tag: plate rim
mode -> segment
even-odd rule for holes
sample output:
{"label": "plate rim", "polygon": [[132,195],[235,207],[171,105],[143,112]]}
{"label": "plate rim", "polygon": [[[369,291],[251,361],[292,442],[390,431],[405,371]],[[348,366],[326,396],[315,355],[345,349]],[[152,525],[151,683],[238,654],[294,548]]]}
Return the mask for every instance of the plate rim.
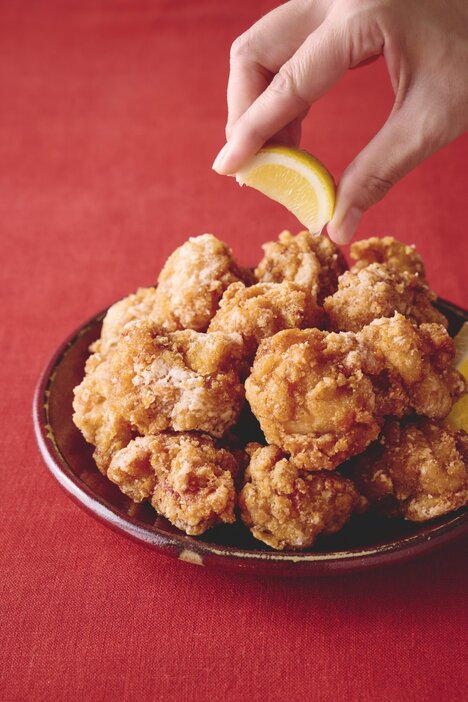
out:
{"label": "plate rim", "polygon": [[[37,444],[46,467],[62,488],[79,506],[118,532],[168,555],[197,564],[202,565],[206,556],[213,557],[219,565],[256,566],[268,565],[269,572],[274,572],[282,566],[327,566],[326,574],[348,569],[353,572],[389,563],[396,563],[425,553],[454,538],[462,535],[468,531],[468,509],[455,512],[452,518],[434,526],[429,533],[417,533],[388,543],[340,551],[321,552],[307,551],[260,551],[227,545],[221,545],[199,540],[182,532],[171,534],[124,513],[102,497],[97,494],[74,473],[58,447],[47,414],[48,398],[57,367],[79,338],[102,320],[109,307],[106,307],[83,322],[59,344],[42,369],[35,388],[33,400],[33,424]],[[440,303],[468,319],[468,312],[441,298],[437,298]]]}

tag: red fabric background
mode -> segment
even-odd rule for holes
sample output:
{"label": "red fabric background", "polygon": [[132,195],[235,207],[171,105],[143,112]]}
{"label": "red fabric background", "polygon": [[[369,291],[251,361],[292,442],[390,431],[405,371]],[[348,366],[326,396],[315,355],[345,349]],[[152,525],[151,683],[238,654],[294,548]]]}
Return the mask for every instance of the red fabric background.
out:
{"label": "red fabric background", "polygon": [[[211,172],[210,165],[223,140],[229,43],[268,7],[268,2],[241,0],[74,2],[2,2],[0,6],[0,204],[2,312],[0,377],[1,457],[0,698],[5,701],[163,700],[167,702],[215,700],[410,701],[459,700],[468,698],[462,660],[466,651],[466,542],[453,545],[421,561],[386,570],[336,579],[287,581],[222,573],[169,560],[113,533],[78,509],[47,474],[35,445],[30,414],[33,389],[41,368],[60,340],[96,310],[141,285],[153,282],[165,257],[188,236],[211,230],[230,243],[243,264],[257,260],[261,243],[289,225],[295,232],[299,226],[278,206]],[[365,218],[359,234],[393,234],[418,245],[426,259],[431,281],[441,295],[468,307],[467,171],[468,140],[465,136],[417,169]],[[336,176],[384,120],[393,99],[383,64],[378,63],[352,72],[311,111],[302,143],[325,161]]]}

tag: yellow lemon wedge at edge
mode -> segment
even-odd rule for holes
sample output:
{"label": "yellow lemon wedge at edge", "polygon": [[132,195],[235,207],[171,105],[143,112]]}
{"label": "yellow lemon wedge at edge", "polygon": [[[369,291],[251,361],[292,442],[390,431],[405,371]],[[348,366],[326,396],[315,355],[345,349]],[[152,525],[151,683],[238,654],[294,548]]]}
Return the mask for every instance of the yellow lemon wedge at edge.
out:
{"label": "yellow lemon wedge at edge", "polygon": [[335,203],[335,183],[330,173],[321,162],[305,151],[287,146],[273,145],[263,148],[244,165],[235,175],[237,182],[241,185],[247,185],[256,189],[281,204],[294,214],[303,226],[313,233],[320,233],[332,216]]}
{"label": "yellow lemon wedge at edge", "polygon": [[[454,338],[455,348],[455,354],[454,365],[468,381],[468,322],[466,322],[458,333]],[[462,429],[468,433],[468,395],[465,395],[457,401],[446,419],[446,423],[453,429]]]}

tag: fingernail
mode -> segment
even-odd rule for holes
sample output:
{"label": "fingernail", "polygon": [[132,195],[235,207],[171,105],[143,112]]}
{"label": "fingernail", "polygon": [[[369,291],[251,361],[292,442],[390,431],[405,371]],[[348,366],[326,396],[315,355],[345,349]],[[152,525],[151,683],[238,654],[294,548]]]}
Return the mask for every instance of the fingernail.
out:
{"label": "fingernail", "polygon": [[226,143],[222,148],[216,157],[211,168],[220,174],[228,174],[222,169],[222,165],[229,151],[229,143]]}
{"label": "fingernail", "polygon": [[328,231],[330,236],[336,243],[344,245],[349,243],[353,237],[363,213],[358,207],[351,207],[340,221],[335,216],[329,224],[328,227]]}

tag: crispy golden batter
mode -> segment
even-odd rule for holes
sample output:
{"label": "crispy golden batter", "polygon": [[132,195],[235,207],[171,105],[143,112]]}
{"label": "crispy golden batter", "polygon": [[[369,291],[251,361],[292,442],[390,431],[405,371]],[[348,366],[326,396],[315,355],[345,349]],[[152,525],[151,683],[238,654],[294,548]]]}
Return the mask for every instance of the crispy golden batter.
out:
{"label": "crispy golden batter", "polygon": [[116,303],[109,308],[103,321],[102,329],[100,339],[90,349],[99,352],[103,355],[106,355],[110,349],[114,347],[123,328],[128,322],[144,318],[150,317],[155,305],[156,295],[156,288],[152,287],[148,288],[139,288],[137,292],[126,297]]}
{"label": "crispy golden batter", "polygon": [[292,283],[286,281],[282,283],[260,283],[247,288],[242,282],[234,283],[226,290],[220,303],[220,307],[211,322],[208,331],[239,332],[243,337],[247,354],[252,358],[260,341],[275,334],[282,329],[312,327],[320,326],[323,320],[322,310],[303,289]]}
{"label": "crispy golden batter", "polygon": [[363,371],[372,378],[376,399],[376,411],[381,416],[393,415],[400,416],[413,412],[432,418],[443,418],[448,414],[455,400],[465,392],[466,384],[462,375],[451,366],[454,355],[454,343],[443,326],[436,324],[423,324],[418,328],[400,314],[395,314],[393,318],[375,320],[355,335],[360,345]]}
{"label": "crispy golden batter", "polygon": [[205,334],[189,330],[163,334],[159,327],[147,319],[128,323],[123,331],[110,359],[110,370],[112,377],[111,401],[141,434],[151,434],[170,429],[178,431],[204,431],[219,438],[237,420],[244,398],[244,389],[238,377],[243,364],[243,344],[241,335],[217,332]]}
{"label": "crispy golden batter", "polygon": [[301,330],[285,330],[261,342],[250,375],[245,384],[247,398],[255,415],[259,421],[268,443],[277,445],[294,456],[295,462],[302,468],[312,470],[332,469],[349,457],[362,451],[378,436],[380,425],[375,409],[376,401],[371,380],[362,371],[360,349],[354,335],[329,333],[313,329]]}
{"label": "crispy golden batter", "polygon": [[[445,417],[468,384],[452,366],[455,345],[446,332],[446,320],[433,305],[435,296],[425,283],[423,262],[415,249],[387,236],[353,244],[350,255],[357,261],[350,272],[340,251],[329,239],[303,231],[295,237],[285,230],[277,241],[264,244],[265,255],[254,273],[238,267],[228,246],[209,234],[191,239],[173,253],[161,272],[158,288],[143,288],[112,306],[104,319],[101,337],[92,347],[82,383],[74,389],[74,422],[95,449],[96,466],[136,503],[149,499],[158,512],[188,534],[198,535],[215,524],[235,522],[235,492],[247,463],[246,442],[265,440],[271,445],[249,444],[251,459],[239,501],[243,520],[256,538],[278,549],[311,547],[318,535],[336,532],[369,501],[382,513],[419,522],[468,504],[468,436],[434,422]],[[349,470],[362,488],[363,498],[349,479],[330,471],[351,458],[341,472]],[[243,382],[253,359],[251,375]],[[214,440],[223,437],[223,448]]]}
{"label": "crispy golden batter", "polygon": [[186,329],[193,329],[197,331],[205,331],[216,311],[220,300],[224,292],[231,283],[241,280],[252,282],[253,277],[247,270],[239,268],[233,258],[230,248],[211,234],[204,234],[190,239],[174,251],[167,260],[159,276],[152,319],[165,330],[172,331]]}
{"label": "crispy golden batter", "polygon": [[358,271],[353,270],[345,273],[340,277],[337,292],[324,300],[324,309],[327,315],[329,329],[336,331],[358,331],[375,319],[393,316],[394,312],[399,312],[415,323],[432,322],[447,326],[447,320],[433,305],[436,296],[419,276],[379,263],[373,263]]}
{"label": "crispy golden batter", "polygon": [[274,282],[279,283],[285,280],[295,283],[311,294],[311,296],[321,304],[324,298],[336,291],[338,278],[348,267],[344,256],[334,243],[324,236],[311,234],[310,232],[304,231],[295,236],[288,231],[282,231],[277,242],[268,242],[262,246],[265,254],[255,271],[257,279],[261,282]]}
{"label": "crispy golden batter", "polygon": [[127,495],[136,502],[149,499],[156,510],[178,528],[192,535],[199,535],[217,523],[231,523],[235,521],[234,509],[236,497],[234,482],[239,466],[233,454],[223,448],[218,448],[210,436],[199,434],[182,433],[178,434],[162,434],[137,438],[126,447],[114,455],[107,475]]}
{"label": "crispy golden batter", "polygon": [[105,474],[113,454],[128,444],[135,434],[132,430],[130,423],[123,417],[118,406],[110,405],[109,398],[112,385],[108,360],[104,359],[98,352],[88,358],[85,369],[85,376],[82,382],[74,390],[74,399],[73,406],[74,410],[73,421],[83,434],[87,442],[95,446],[94,459],[100,471]]}
{"label": "crispy golden batter", "polygon": [[407,245],[390,236],[381,238],[375,237],[353,243],[350,248],[350,256],[356,262],[351,270],[355,272],[360,270],[368,266],[373,263],[384,263],[394,268],[414,274],[417,274],[424,279],[425,274],[425,270],[422,258],[416,249],[414,245]]}
{"label": "crispy golden batter", "polygon": [[313,329],[283,331],[261,342],[249,377],[246,382],[246,396],[268,442],[292,454],[296,463],[303,469],[316,470],[332,469],[350,457],[359,453],[377,437],[383,416],[408,414],[414,411],[433,418],[441,418],[447,414],[454,401],[465,389],[463,378],[451,365],[454,350],[452,341],[443,327],[432,324],[422,325],[419,329],[400,314],[393,317],[376,320],[356,334],[350,332],[328,333]]}
{"label": "crispy golden batter", "polygon": [[330,534],[339,531],[349,519],[354,511],[360,509],[363,502],[352,482],[338,474],[321,472],[310,473],[299,470],[297,465],[287,459],[282,451],[276,446],[261,447],[257,445],[252,448],[253,454],[245,475],[245,485],[239,496],[239,501],[242,519],[255,537],[276,549],[304,549],[312,545],[319,534]]}
{"label": "crispy golden batter", "polygon": [[454,431],[438,423],[424,419],[415,419],[404,422],[388,421],[379,440],[353,462],[352,476],[363,493],[376,510],[389,516],[402,516],[409,520],[418,522],[434,518],[468,504],[468,435],[462,431]]}

